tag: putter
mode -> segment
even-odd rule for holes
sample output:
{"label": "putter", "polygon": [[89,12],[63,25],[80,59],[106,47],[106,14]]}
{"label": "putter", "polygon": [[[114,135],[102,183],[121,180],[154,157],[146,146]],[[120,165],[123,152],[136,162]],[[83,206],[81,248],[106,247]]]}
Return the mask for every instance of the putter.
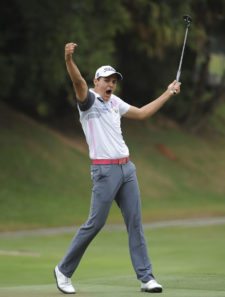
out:
{"label": "putter", "polygon": [[184,51],[186,44],[187,36],[190,25],[192,21],[192,19],[189,15],[185,15],[184,14],[183,19],[186,24],[186,29],[183,45],[182,51],[181,55],[178,69],[176,77],[176,81],[179,82],[180,77],[181,73],[181,69],[183,60]]}

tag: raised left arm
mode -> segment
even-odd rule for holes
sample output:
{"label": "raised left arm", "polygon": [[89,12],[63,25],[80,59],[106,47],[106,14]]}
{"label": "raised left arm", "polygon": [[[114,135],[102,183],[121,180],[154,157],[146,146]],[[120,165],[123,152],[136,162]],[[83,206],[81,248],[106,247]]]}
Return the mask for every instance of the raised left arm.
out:
{"label": "raised left arm", "polygon": [[148,104],[140,108],[131,105],[129,109],[123,116],[127,118],[139,120],[143,120],[149,117],[150,117],[158,111],[170,98],[176,94],[180,93],[180,83],[176,81],[173,81],[168,87],[166,91],[160,96],[156,99]]}

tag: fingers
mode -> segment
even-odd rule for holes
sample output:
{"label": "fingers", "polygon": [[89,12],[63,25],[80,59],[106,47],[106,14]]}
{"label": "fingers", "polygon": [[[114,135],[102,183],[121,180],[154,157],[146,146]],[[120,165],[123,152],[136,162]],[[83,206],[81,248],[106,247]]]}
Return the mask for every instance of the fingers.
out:
{"label": "fingers", "polygon": [[65,46],[65,54],[68,55],[72,55],[74,53],[75,49],[78,45],[75,43],[67,43]]}
{"label": "fingers", "polygon": [[175,79],[168,87],[169,93],[174,95],[180,93],[180,87],[181,83],[176,81]]}

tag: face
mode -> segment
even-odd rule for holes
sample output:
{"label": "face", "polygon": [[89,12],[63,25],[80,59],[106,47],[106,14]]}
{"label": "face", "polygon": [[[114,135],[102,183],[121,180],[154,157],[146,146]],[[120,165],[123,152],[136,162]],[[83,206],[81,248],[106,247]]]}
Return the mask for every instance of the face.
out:
{"label": "face", "polygon": [[106,77],[101,77],[98,79],[94,79],[94,83],[95,87],[94,88],[95,92],[96,92],[101,96],[103,100],[108,101],[110,98],[112,93],[116,90],[117,82],[117,77],[114,73],[113,75]]}

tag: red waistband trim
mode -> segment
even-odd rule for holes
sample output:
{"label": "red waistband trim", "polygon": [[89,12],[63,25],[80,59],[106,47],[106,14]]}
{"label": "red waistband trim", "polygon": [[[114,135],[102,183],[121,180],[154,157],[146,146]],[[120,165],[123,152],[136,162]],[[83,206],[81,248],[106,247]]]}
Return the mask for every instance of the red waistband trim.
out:
{"label": "red waistband trim", "polygon": [[129,162],[129,157],[124,157],[126,158],[114,159],[95,159],[91,160],[93,166],[94,165],[102,165],[117,164],[122,165],[120,164],[125,164]]}

